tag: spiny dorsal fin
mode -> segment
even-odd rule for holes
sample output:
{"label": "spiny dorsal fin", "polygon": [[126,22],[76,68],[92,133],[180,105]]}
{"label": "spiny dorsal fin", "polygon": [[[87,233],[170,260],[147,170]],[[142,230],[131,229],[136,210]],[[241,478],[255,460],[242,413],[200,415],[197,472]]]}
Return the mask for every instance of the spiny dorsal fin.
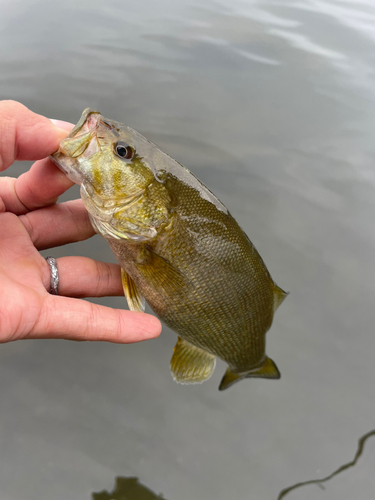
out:
{"label": "spiny dorsal fin", "polygon": [[172,375],[175,381],[182,384],[189,384],[200,383],[210,378],[214,370],[216,361],[216,357],[197,347],[196,347],[179,337],[174,349],[170,365]]}
{"label": "spiny dorsal fin", "polygon": [[284,291],[279,287],[275,284],[274,285],[274,313],[287,296],[290,293]]}
{"label": "spiny dorsal fin", "polygon": [[127,300],[128,306],[131,311],[137,311],[144,312],[145,308],[145,299],[140,293],[131,277],[121,268],[121,273],[122,283],[124,291],[125,296]]}
{"label": "spiny dorsal fin", "polygon": [[245,378],[257,378],[276,379],[280,379],[281,375],[274,361],[267,357],[266,357],[262,366],[254,370],[247,373]]}

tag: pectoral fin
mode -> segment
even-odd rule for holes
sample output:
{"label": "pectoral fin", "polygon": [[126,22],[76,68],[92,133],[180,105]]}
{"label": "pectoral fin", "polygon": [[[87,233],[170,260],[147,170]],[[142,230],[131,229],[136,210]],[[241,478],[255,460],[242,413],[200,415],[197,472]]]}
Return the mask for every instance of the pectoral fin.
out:
{"label": "pectoral fin", "polygon": [[172,375],[175,381],[182,384],[188,384],[201,383],[211,377],[215,367],[216,357],[197,347],[196,347],[179,337],[176,345],[175,346],[170,365]]}
{"label": "pectoral fin", "polygon": [[131,277],[121,268],[121,273],[122,283],[124,291],[125,296],[127,300],[128,306],[131,311],[137,311],[144,312],[145,308],[145,299],[140,293]]}
{"label": "pectoral fin", "polygon": [[281,375],[276,365],[270,358],[266,357],[262,366],[248,372],[237,373],[230,371],[232,370],[228,367],[226,372],[219,386],[219,390],[224,390],[239,381],[245,378],[258,378],[275,379],[279,379]]}
{"label": "pectoral fin", "polygon": [[153,288],[157,290],[162,291],[169,295],[174,294],[178,294],[186,287],[191,285],[190,280],[185,276],[166,259],[155,252],[149,247],[145,246],[143,253],[140,257],[140,261],[136,264],[139,270]]}

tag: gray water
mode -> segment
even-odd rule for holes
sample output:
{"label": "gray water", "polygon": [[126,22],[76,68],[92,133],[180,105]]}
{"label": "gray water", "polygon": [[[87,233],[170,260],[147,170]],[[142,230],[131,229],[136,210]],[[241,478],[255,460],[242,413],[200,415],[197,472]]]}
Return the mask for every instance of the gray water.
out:
{"label": "gray water", "polygon": [[[0,347],[0,500],[90,500],[92,492],[112,491],[117,476],[138,477],[149,489],[171,500],[276,500],[279,490],[301,481],[324,477],[354,457],[359,437],[375,427],[375,166],[375,5],[369,0],[262,0],[200,1],[196,0],[128,1],[0,1],[0,98],[12,98],[49,117],[76,122],[87,105],[138,130],[195,173],[231,211],[260,252],[277,284],[291,293],[277,313],[267,340],[267,354],[276,362],[282,374],[281,381],[245,380],[221,394],[217,389],[225,367],[220,361],[212,378],[201,386],[179,386],[170,378],[169,363],[176,336],[164,326],[161,338],[135,345],[54,341],[20,341]],[[374,500],[375,440],[369,440],[358,464],[325,484],[326,491],[312,485],[289,492],[286,500]],[[47,251],[56,257],[73,254],[114,262],[106,242],[96,235],[92,240]],[[126,307],[124,297],[96,300],[112,307]],[[29,166],[20,163],[5,173],[16,176]],[[79,196],[75,187],[63,199]]]}

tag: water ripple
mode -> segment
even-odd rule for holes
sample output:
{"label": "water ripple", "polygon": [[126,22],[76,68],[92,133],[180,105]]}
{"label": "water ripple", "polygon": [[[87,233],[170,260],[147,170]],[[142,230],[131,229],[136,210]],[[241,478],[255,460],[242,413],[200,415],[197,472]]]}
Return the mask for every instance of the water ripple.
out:
{"label": "water ripple", "polygon": [[305,51],[321,56],[331,59],[338,60],[342,60],[347,59],[345,55],[335,51],[328,49],[317,44],[308,39],[307,37],[301,34],[277,29],[271,29],[268,33],[272,35],[281,37],[290,42],[292,46]]}

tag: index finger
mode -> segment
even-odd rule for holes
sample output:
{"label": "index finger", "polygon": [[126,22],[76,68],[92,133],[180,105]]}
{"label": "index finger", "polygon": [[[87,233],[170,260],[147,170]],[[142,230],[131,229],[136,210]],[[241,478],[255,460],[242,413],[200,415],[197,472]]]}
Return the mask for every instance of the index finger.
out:
{"label": "index finger", "polygon": [[38,160],[46,157],[58,149],[60,141],[66,137],[67,131],[55,125],[47,118],[33,112],[20,103],[13,101],[0,101],[0,171],[7,169],[15,160]]}

